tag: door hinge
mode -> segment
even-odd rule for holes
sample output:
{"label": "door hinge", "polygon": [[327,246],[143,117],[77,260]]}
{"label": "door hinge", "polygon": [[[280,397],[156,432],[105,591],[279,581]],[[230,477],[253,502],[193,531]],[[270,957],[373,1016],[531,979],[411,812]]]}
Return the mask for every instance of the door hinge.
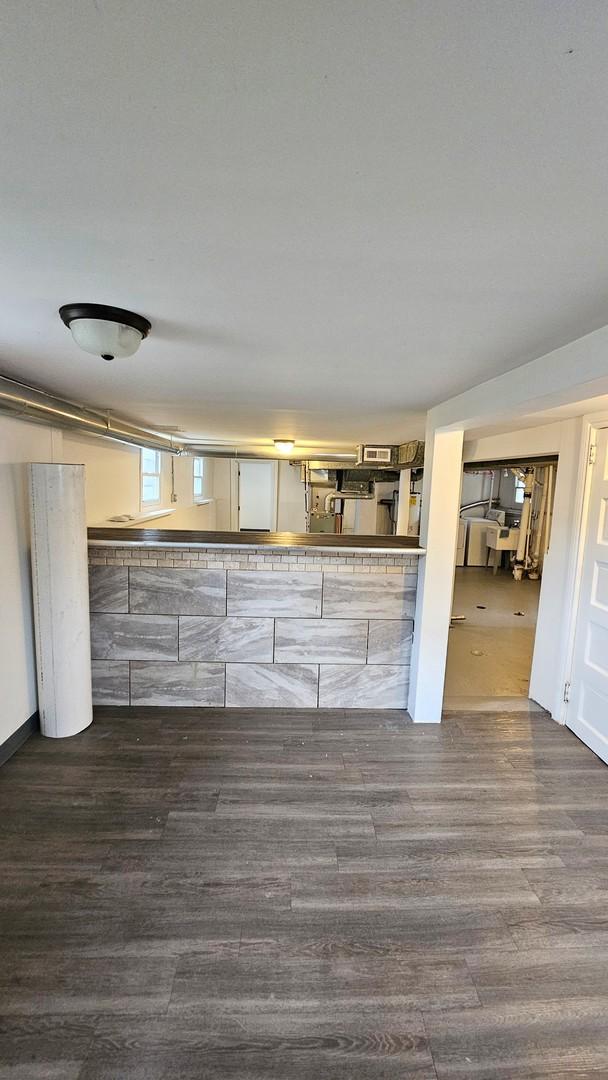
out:
{"label": "door hinge", "polygon": [[589,450],[589,455],[588,464],[593,466],[596,462],[597,458],[597,448],[596,444],[591,444]]}
{"label": "door hinge", "polygon": [[563,700],[565,703],[569,703],[569,699],[571,683],[566,681],[564,688]]}

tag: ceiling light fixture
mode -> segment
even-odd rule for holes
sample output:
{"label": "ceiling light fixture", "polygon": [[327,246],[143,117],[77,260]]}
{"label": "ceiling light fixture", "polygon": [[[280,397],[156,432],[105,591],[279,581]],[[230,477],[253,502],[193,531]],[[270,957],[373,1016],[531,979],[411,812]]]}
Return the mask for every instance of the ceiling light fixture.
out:
{"label": "ceiling light fixture", "polygon": [[80,304],[64,304],[59,310],[59,314],[64,324],[69,328],[76,343],[85,351],[109,361],[115,358],[125,358],[134,354],[143,340],[150,332],[151,324],[145,317],[121,308],[97,304]]}
{"label": "ceiling light fixture", "polygon": [[291,452],[294,448],[295,444],[294,440],[290,439],[274,439],[274,445],[276,450],[282,453],[287,453]]}

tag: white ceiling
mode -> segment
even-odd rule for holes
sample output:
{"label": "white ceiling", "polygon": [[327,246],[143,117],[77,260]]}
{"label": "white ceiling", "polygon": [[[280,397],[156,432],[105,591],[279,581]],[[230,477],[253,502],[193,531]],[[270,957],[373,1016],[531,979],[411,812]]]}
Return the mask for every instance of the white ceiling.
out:
{"label": "white ceiling", "polygon": [[[608,23],[605,0],[331,0],[55,0],[47,4],[17,0],[4,5],[0,46],[2,148],[0,158],[2,320],[0,326],[0,370],[93,405],[209,438],[246,439],[280,435],[346,444],[362,439],[402,439],[421,434],[426,407],[608,323]],[[134,358],[109,364],[78,351],[56,314],[59,304],[76,301],[108,302],[137,310],[152,320],[153,332]]]}

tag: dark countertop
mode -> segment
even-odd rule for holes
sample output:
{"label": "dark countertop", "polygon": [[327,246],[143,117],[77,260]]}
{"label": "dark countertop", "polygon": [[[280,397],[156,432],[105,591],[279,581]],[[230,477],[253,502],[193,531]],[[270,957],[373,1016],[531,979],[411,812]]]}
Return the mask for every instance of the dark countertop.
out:
{"label": "dark countertop", "polygon": [[106,545],[204,547],[230,547],[315,548],[320,550],[398,552],[421,554],[418,537],[386,535],[366,535],[313,533],[267,532],[232,532],[154,529],[142,528],[88,528],[88,541],[92,544]]}

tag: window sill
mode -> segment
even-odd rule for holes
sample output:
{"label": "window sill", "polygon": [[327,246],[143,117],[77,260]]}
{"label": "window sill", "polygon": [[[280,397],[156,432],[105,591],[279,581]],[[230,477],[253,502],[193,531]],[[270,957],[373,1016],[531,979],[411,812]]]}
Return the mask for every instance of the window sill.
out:
{"label": "window sill", "polygon": [[202,506],[207,505],[215,501],[213,497],[206,497],[204,498],[198,498],[194,499],[193,505],[198,506]]}
{"label": "window sill", "polygon": [[169,508],[167,509],[143,511],[141,513],[132,515],[128,514],[115,516],[107,519],[112,525],[125,528],[137,526],[144,522],[168,516],[175,513],[175,508]]}

